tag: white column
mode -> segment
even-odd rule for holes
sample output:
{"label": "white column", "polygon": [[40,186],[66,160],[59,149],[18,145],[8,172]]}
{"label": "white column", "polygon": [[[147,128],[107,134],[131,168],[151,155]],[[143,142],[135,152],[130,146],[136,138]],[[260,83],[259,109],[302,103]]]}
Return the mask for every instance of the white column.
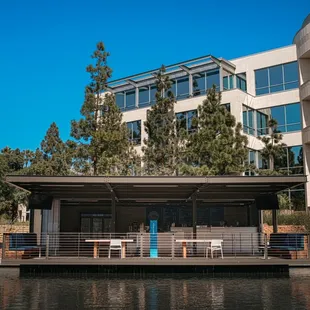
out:
{"label": "white column", "polygon": [[[50,248],[56,251],[58,249],[59,241],[59,236],[58,234],[60,230],[60,200],[58,199],[53,199],[52,206],[51,210],[43,210],[42,232],[44,234],[50,234],[49,240]],[[45,238],[43,238],[43,242],[41,243],[45,243]]]}

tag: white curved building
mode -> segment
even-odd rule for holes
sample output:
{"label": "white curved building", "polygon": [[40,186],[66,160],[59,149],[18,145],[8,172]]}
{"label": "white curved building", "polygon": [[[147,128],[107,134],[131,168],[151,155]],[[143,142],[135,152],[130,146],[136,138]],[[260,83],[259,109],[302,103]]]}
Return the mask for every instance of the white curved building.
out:
{"label": "white curved building", "polygon": [[310,207],[310,181],[309,177],[310,157],[310,13],[303,23],[301,29],[297,33],[294,39],[294,44],[296,44],[297,55],[299,67],[300,79],[300,99],[302,114],[302,135],[304,159],[304,163],[305,173],[308,177],[308,181],[306,185],[306,190],[307,194],[306,196],[307,206]]}

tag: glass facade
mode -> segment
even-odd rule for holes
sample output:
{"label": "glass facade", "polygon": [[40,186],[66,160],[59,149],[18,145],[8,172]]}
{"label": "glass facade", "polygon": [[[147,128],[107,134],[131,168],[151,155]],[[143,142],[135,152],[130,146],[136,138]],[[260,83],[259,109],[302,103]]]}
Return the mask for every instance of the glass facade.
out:
{"label": "glass facade", "polygon": [[178,113],[176,113],[177,124],[177,128],[178,130],[183,129],[189,134],[196,131],[197,129],[197,124],[193,123],[193,119],[197,118],[197,110],[193,110],[189,111],[186,111]]}
{"label": "glass facade", "polygon": [[139,88],[139,98],[138,103],[139,101],[139,107],[149,106],[150,105],[154,104],[156,100],[156,96],[155,95],[157,91],[156,85],[153,84],[151,85],[144,86]]}
{"label": "glass facade", "polygon": [[188,98],[190,94],[189,93],[189,78],[187,77],[182,77],[182,78],[170,81],[172,82],[172,86],[170,90],[171,90],[177,100]]}
{"label": "glass facade", "polygon": [[243,132],[249,134],[249,135],[253,135],[255,134],[254,123],[254,110],[244,105],[243,106]]}
{"label": "glass facade", "polygon": [[286,147],[283,155],[276,158],[274,164],[275,170],[279,170],[288,175],[290,175],[303,174],[304,170],[303,169],[303,150],[302,146],[294,146],[290,147]]}
{"label": "glass facade", "polygon": [[220,81],[219,70],[211,70],[213,71],[203,72],[198,74],[194,74],[193,77],[193,96],[198,96],[206,93],[207,89],[213,88],[211,87],[215,84],[217,90],[219,90],[220,85]]}
{"label": "glass facade", "polygon": [[298,69],[298,65],[296,61],[294,62],[288,63],[275,66],[267,68],[261,69],[255,71],[255,79],[256,95],[260,95],[298,88],[299,84]]}
{"label": "glass facade", "polygon": [[290,132],[297,131],[301,130],[301,119],[300,102],[291,104],[273,107],[265,109],[258,110],[256,114],[257,124],[257,131],[258,135],[263,135],[268,134],[268,120],[272,118],[276,120],[278,124],[277,131],[285,133],[286,132]]}
{"label": "glass facade", "polygon": [[141,120],[136,120],[138,121],[128,122],[127,125],[129,133],[129,139],[133,144],[140,145],[141,143]]}
{"label": "glass facade", "polygon": [[226,90],[233,89],[234,87],[234,76],[232,75],[227,75],[229,76],[224,76],[223,79],[223,89]]}
{"label": "glass facade", "polygon": [[236,85],[237,83],[236,87],[241,90],[245,92],[247,91],[246,74],[244,73],[240,74],[237,74],[236,77]]}
{"label": "glass facade", "polygon": [[[254,150],[249,149],[248,152],[248,156],[247,160],[245,164],[247,165],[251,165],[253,167],[255,166],[256,168],[256,151]],[[245,170],[245,175],[248,176],[254,176],[255,174],[255,172],[253,171],[248,171],[250,170],[246,171]]]}
{"label": "glass facade", "polygon": [[260,154],[262,153],[258,151],[258,168],[261,169],[269,169],[269,163],[267,159],[263,158],[262,154]]}
{"label": "glass facade", "polygon": [[136,93],[134,88],[133,90],[129,90],[124,92],[119,92],[115,94],[116,102],[117,106],[123,111],[123,110],[127,110],[134,109],[135,107]]}
{"label": "glass facade", "polygon": [[231,107],[230,103],[225,103],[227,104],[223,104],[223,105],[229,113],[230,111],[231,113]]}

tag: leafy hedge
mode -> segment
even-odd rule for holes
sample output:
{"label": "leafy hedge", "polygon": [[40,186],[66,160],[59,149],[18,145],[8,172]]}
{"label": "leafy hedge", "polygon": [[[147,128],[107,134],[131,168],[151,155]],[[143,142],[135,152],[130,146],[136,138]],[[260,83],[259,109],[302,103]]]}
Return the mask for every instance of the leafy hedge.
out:
{"label": "leafy hedge", "polygon": [[[277,215],[278,221],[278,225],[304,225],[307,231],[310,231],[310,214],[301,211],[289,213],[283,213],[278,211],[278,217]],[[272,213],[265,210],[264,215],[264,223],[269,224],[267,225],[272,225]]]}

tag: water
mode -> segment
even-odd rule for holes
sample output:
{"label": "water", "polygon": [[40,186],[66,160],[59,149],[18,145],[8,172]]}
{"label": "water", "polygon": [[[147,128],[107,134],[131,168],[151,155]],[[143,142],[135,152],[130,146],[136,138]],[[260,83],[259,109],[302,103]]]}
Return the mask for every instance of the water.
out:
{"label": "water", "polygon": [[303,276],[304,272],[289,278],[259,279],[244,278],[191,279],[149,279],[145,280],[113,279],[108,280],[97,278],[78,277],[74,278],[56,277],[38,278],[20,278],[18,272],[13,269],[0,269],[0,309],[36,309],[40,310],[49,309],[140,309],[148,309],[152,310],[163,309],[266,309],[310,309],[310,276]]}

